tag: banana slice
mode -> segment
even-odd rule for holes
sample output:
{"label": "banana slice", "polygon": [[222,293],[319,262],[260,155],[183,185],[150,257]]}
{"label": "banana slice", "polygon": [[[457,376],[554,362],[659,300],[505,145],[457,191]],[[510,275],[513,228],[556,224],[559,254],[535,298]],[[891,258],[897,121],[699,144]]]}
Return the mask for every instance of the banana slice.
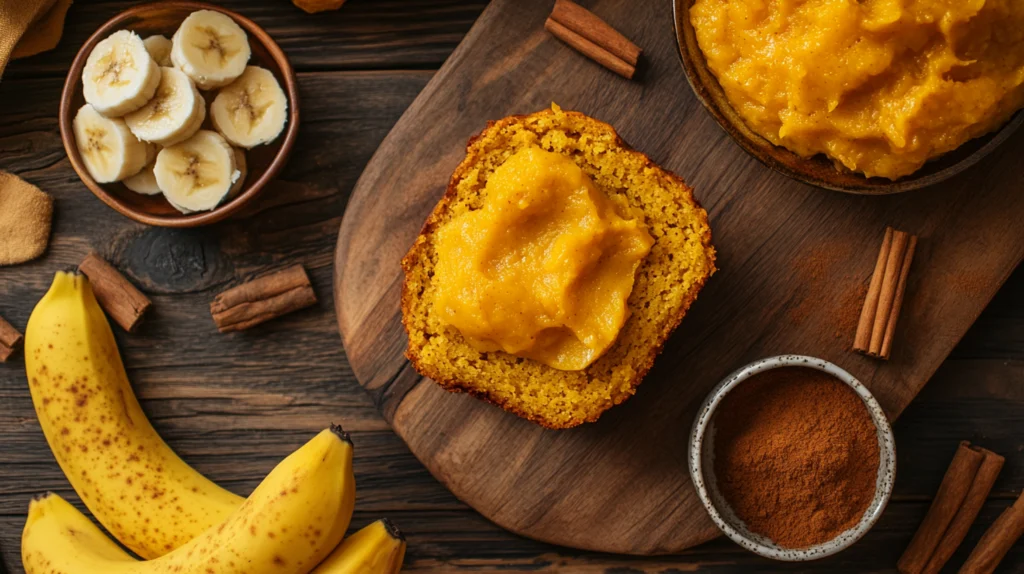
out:
{"label": "banana slice", "polygon": [[118,181],[138,173],[145,165],[150,152],[149,145],[136,138],[122,119],[105,117],[97,112],[91,104],[85,104],[77,113],[73,121],[73,130],[77,147],[88,172],[97,183],[108,183]]}
{"label": "banana slice", "polygon": [[221,12],[206,10],[200,10],[189,15],[182,23],[172,38],[171,61],[193,80],[200,89],[207,90],[221,87],[230,83],[242,74],[250,57],[250,48],[246,34],[234,20]]}
{"label": "banana slice", "polygon": [[146,166],[137,174],[122,181],[122,183],[130,190],[143,195],[159,195],[161,191],[155,177],[154,170],[155,163]]}
{"label": "banana slice", "polygon": [[97,44],[88,57],[82,73],[83,93],[86,102],[92,105],[96,112],[108,117],[120,117],[145,105],[154,94],[161,79],[160,69],[147,51],[141,38],[133,32],[123,30],[114,33]]}
{"label": "banana slice", "polygon": [[161,67],[162,80],[153,98],[143,107],[126,115],[125,120],[132,133],[142,140],[166,146],[188,139],[199,129],[202,119],[196,124],[196,118],[201,115],[205,118],[205,101],[189,77],[178,69]]}
{"label": "banana slice", "polygon": [[227,197],[242,175],[238,168],[235,151],[220,134],[209,130],[200,130],[188,140],[162,149],[157,156],[154,172],[159,187],[170,204],[184,213],[189,213],[213,209]]}
{"label": "banana slice", "polygon": [[143,195],[156,195],[161,193],[155,178],[154,169],[156,156],[160,147],[151,143],[148,147],[150,151],[146,164],[140,172],[123,180],[122,183],[130,190]]}
{"label": "banana slice", "polygon": [[193,134],[201,128],[207,117],[207,107],[205,104],[205,100],[201,96],[201,100],[199,108],[193,118],[192,122],[185,131]]}
{"label": "banana slice", "polygon": [[170,59],[170,54],[172,46],[171,40],[161,35],[155,35],[147,37],[143,40],[146,50],[157,64],[162,67],[171,67],[173,65]]}
{"label": "banana slice", "polygon": [[211,105],[210,113],[213,125],[233,145],[249,149],[276,139],[280,134],[286,124],[288,100],[273,73],[263,67],[249,66],[235,82],[220,90]]}

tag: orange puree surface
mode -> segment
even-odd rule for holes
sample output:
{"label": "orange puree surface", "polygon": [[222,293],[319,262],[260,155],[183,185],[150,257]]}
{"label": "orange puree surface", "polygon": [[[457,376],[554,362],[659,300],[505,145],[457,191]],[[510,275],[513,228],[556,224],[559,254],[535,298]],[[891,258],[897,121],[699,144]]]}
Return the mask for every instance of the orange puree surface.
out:
{"label": "orange puree surface", "polygon": [[568,156],[531,146],[516,152],[494,171],[486,183],[482,208],[462,214],[438,231],[435,304],[443,321],[459,330],[471,345],[483,352],[503,351],[540,362],[561,370],[581,370],[594,361],[613,343],[629,314],[626,302],[633,286],[636,269],[655,242],[646,230],[641,212],[631,210],[622,198],[607,196]]}
{"label": "orange puree surface", "polygon": [[751,128],[772,142],[807,157],[822,152],[850,170],[895,179],[913,172],[929,160],[1002,125],[1024,102],[1024,0],[695,0],[689,15],[707,62],[734,108]]}

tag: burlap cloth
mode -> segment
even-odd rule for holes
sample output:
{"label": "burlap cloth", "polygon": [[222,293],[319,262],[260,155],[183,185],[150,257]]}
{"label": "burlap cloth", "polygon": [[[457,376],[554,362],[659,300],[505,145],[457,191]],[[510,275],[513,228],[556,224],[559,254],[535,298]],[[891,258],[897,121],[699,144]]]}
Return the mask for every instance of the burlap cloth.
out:
{"label": "burlap cloth", "polygon": [[55,48],[62,34],[65,15],[73,0],[0,0],[0,76],[10,60],[33,55]]}

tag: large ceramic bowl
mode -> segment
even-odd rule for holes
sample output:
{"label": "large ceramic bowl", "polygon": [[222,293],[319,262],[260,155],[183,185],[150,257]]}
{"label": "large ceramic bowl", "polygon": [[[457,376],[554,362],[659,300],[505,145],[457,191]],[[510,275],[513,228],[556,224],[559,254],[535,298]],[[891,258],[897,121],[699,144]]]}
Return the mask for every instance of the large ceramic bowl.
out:
{"label": "large ceramic bowl", "polygon": [[[88,189],[107,205],[129,218],[150,225],[168,227],[193,227],[210,224],[231,216],[256,197],[284,166],[297,137],[299,122],[299,102],[295,75],[283,51],[263,29],[249,19],[227,9],[199,2],[165,1],[157,3],[135,6],[115,16],[100,27],[81,47],[66,77],[60,104],[59,125],[65,150],[74,169]],[[134,31],[143,37],[159,33],[170,38],[183,20],[191,13],[198,10],[215,10],[230,16],[248,35],[251,51],[250,65],[258,65],[272,71],[288,98],[288,117],[284,132],[272,142],[246,151],[248,173],[241,192],[212,210],[186,214],[182,214],[167,202],[162,195],[144,195],[133,192],[120,183],[99,184],[91,178],[79,154],[72,129],[72,121],[79,108],[84,104],[81,76],[87,58],[97,43],[116,31],[126,29]],[[208,106],[212,101],[212,94],[204,94]],[[209,116],[203,129],[211,129]]]}
{"label": "large ceramic bowl", "polygon": [[745,150],[770,168],[799,181],[823,188],[851,193],[877,195],[898,193],[926,187],[948,179],[976,164],[1007,139],[1024,121],[1024,112],[1019,112],[1002,128],[988,135],[967,142],[955,150],[929,162],[915,173],[895,181],[877,177],[871,178],[846,170],[837,169],[833,163],[821,154],[808,158],[801,157],[785,148],[776,146],[749,128],[731,105],[716,78],[707,67],[705,59],[699,47],[689,16],[689,10],[695,0],[673,0],[676,35],[685,74],[696,96],[726,132]]}
{"label": "large ceramic bowl", "polygon": [[[843,369],[830,362],[812,357],[799,355],[780,355],[753,362],[732,373],[716,386],[702,404],[691,431],[688,463],[691,476],[701,501],[715,523],[730,539],[747,549],[764,557],[785,561],[805,561],[819,559],[839,552],[853,544],[869,531],[881,515],[889,500],[894,486],[896,462],[895,444],[891,428],[883,410],[865,386]],[[735,514],[719,491],[714,473],[714,416],[726,395],[733,389],[756,374],[782,367],[807,367],[828,373],[854,390],[868,409],[876,428],[879,448],[879,463],[874,497],[858,524],[824,543],[805,548],[794,549],[782,547],[766,537],[752,532]]]}

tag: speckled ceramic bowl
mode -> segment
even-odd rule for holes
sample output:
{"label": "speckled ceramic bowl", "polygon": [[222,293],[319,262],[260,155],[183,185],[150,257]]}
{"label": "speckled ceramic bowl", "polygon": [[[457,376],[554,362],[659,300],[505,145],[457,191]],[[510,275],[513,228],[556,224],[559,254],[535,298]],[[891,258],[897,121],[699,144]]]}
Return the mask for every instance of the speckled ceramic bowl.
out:
{"label": "speckled ceramic bowl", "polygon": [[[732,540],[747,549],[764,557],[786,561],[809,561],[832,555],[852,545],[874,525],[886,506],[892,493],[896,467],[894,439],[890,425],[881,407],[865,386],[847,372],[831,362],[807,356],[795,355],[780,355],[759,360],[749,364],[732,373],[716,386],[702,404],[692,429],[690,439],[689,470],[700,499],[714,522]],[[866,405],[877,430],[880,459],[874,498],[857,525],[824,543],[806,548],[792,549],[781,547],[768,538],[751,532],[742,521],[738,519],[718,490],[714,473],[714,455],[713,448],[715,432],[713,417],[724,397],[734,388],[756,374],[779,367],[808,367],[828,373],[853,389]]]}

